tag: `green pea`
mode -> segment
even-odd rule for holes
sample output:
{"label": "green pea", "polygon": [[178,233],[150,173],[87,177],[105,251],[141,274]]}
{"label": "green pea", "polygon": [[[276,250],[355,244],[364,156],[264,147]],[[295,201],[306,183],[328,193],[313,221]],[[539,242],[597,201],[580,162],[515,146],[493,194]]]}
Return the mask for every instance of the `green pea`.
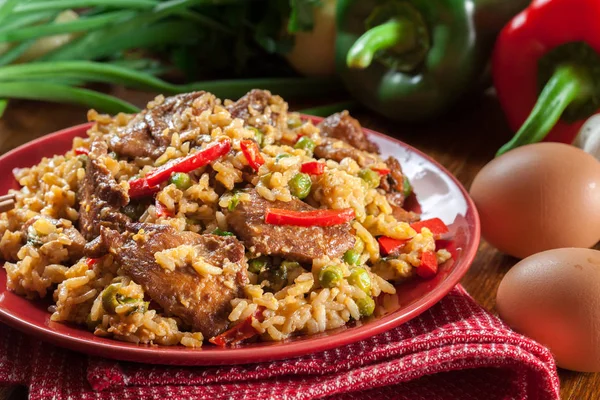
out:
{"label": "green pea", "polygon": [[121,287],[121,283],[113,283],[105,288],[102,294],[102,305],[104,309],[107,313],[114,313],[116,308],[119,304],[117,297],[118,291]]}
{"label": "green pea", "polygon": [[262,270],[266,268],[268,264],[268,260],[265,256],[261,256],[261,257],[256,258],[249,261],[248,266],[248,270],[253,273],[255,274],[259,274]]}
{"label": "green pea", "polygon": [[293,116],[288,118],[287,123],[288,129],[292,129],[300,127],[303,123],[299,116]]}
{"label": "green pea", "polygon": [[276,163],[280,160],[284,158],[286,158],[290,157],[290,155],[286,153],[280,153],[282,154],[278,154],[275,158],[275,161]]}
{"label": "green pea", "polygon": [[368,168],[361,170],[358,175],[359,177],[365,181],[370,188],[376,188],[379,186],[380,182],[380,177],[379,173],[369,168]]}
{"label": "green pea", "polygon": [[356,300],[356,303],[359,309],[360,315],[364,317],[367,317],[372,315],[374,311],[375,307],[375,303],[373,299],[369,296],[364,297],[364,298]]}
{"label": "green pea", "polygon": [[410,196],[412,193],[413,189],[411,184],[409,180],[405,174],[403,177],[403,195],[406,197]]}
{"label": "green pea", "polygon": [[318,279],[322,287],[327,288],[331,288],[336,286],[343,278],[343,273],[340,267],[336,265],[329,265],[321,268]]}
{"label": "green pea", "polygon": [[220,228],[216,228],[213,232],[214,235],[223,236],[235,236],[232,232],[221,230]]}
{"label": "green pea", "polygon": [[307,136],[302,136],[296,143],[294,147],[296,149],[302,149],[311,154],[314,150],[315,146],[315,144],[313,140]]}
{"label": "green pea", "polygon": [[129,203],[121,209],[122,212],[130,218],[135,221],[138,221],[139,219],[144,213],[146,209],[146,205],[142,203]]}
{"label": "green pea", "polygon": [[289,186],[291,194],[301,199],[306,198],[310,194],[312,183],[311,179],[309,175],[304,173],[297,173],[289,182]]}
{"label": "green pea", "polygon": [[171,175],[169,179],[169,183],[174,184],[177,188],[181,190],[185,190],[192,186],[192,181],[189,175],[185,173],[181,173],[179,172]]}
{"label": "green pea", "polygon": [[270,280],[270,288],[275,292],[276,292],[282,289],[287,285],[287,281],[288,269],[282,266],[281,266],[271,273]]}
{"label": "green pea", "polygon": [[357,253],[361,254],[363,253],[365,248],[365,244],[363,240],[359,237],[355,237],[355,242],[354,249]]}
{"label": "green pea", "polygon": [[228,211],[232,211],[236,208],[239,203],[240,199],[240,197],[239,193],[235,193],[231,198],[229,202],[227,207]]}
{"label": "green pea", "polygon": [[363,268],[355,268],[353,270],[348,278],[348,282],[353,285],[364,291],[365,293],[370,294],[371,292],[371,280],[368,272]]}
{"label": "green pea", "polygon": [[352,265],[358,265],[361,253],[359,253],[355,250],[353,249],[349,249],[351,250],[346,251],[343,257],[344,260],[347,264]]}

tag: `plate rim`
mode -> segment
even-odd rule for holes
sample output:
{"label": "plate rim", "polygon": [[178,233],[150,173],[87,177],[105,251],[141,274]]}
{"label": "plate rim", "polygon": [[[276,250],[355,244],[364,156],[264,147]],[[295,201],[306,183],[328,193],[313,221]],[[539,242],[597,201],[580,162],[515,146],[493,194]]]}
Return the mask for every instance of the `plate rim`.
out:
{"label": "plate rim", "polygon": [[[267,347],[238,347],[231,349],[210,348],[190,349],[173,346],[157,346],[139,345],[102,338],[93,341],[84,337],[77,337],[20,319],[8,310],[0,306],[0,321],[20,331],[61,347],[92,355],[119,360],[168,365],[230,365],[252,363],[298,357],[339,347],[369,338],[394,328],[413,319],[436,304],[456,286],[471,266],[476,256],[481,236],[480,220],[475,204],[459,180],[438,162],[426,154],[401,140],[367,128],[362,129],[369,134],[394,142],[404,148],[422,157],[437,168],[449,178],[460,191],[467,205],[467,213],[465,217],[472,217],[468,224],[473,226],[473,238],[463,252],[464,262],[455,264],[446,278],[435,289],[402,309],[401,316],[394,312],[376,321],[330,335],[311,339],[278,343]],[[64,135],[76,136],[86,132],[93,123],[83,123],[51,133],[26,143],[0,156],[0,163],[31,147],[37,147]],[[303,118],[309,119],[314,122],[319,122],[324,118],[301,114]],[[266,354],[256,356],[258,352]]]}

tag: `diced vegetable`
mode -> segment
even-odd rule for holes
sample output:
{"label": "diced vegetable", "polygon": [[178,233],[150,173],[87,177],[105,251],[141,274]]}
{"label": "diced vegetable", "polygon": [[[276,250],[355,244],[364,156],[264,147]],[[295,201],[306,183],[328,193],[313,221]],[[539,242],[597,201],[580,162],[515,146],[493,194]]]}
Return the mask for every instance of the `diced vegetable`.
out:
{"label": "diced vegetable", "polygon": [[359,237],[355,237],[355,242],[354,249],[357,253],[362,254],[364,250],[365,246],[365,244],[363,240]]}
{"label": "diced vegetable", "polygon": [[251,140],[242,140],[240,143],[240,147],[247,161],[250,166],[254,171],[258,171],[260,167],[265,163],[265,161],[260,152],[260,150],[256,142]]}
{"label": "diced vegetable", "polygon": [[260,148],[261,147],[263,146],[264,137],[264,133],[255,127],[249,126],[248,129],[252,130],[254,133],[254,139]]}
{"label": "diced vegetable", "polygon": [[248,270],[251,272],[255,274],[259,274],[262,270],[266,268],[268,264],[268,260],[266,256],[263,256],[253,259],[248,262]]}
{"label": "diced vegetable", "polygon": [[173,217],[174,215],[167,207],[157,200],[155,204],[156,213],[157,217],[162,218]]}
{"label": "diced vegetable", "polygon": [[216,228],[213,232],[214,235],[223,236],[235,236],[232,232],[221,230],[220,228]]}
{"label": "diced vegetable", "polygon": [[231,139],[224,139],[196,153],[172,161],[162,166],[151,171],[143,178],[136,179],[129,181],[129,196],[133,198],[148,195],[158,191],[160,184],[169,179],[172,174],[179,172],[188,173],[209,164],[229,152],[231,148]]}
{"label": "diced vegetable", "polygon": [[121,283],[113,283],[105,288],[102,294],[102,305],[104,310],[108,313],[114,313],[116,308],[120,304],[117,300],[117,293],[121,286]]}
{"label": "diced vegetable", "polygon": [[98,258],[87,258],[86,261],[86,265],[89,267],[87,268],[92,268],[98,263],[100,259]]}
{"label": "diced vegetable", "polygon": [[347,251],[346,251],[343,257],[344,260],[347,264],[352,265],[357,265],[359,261],[361,253],[358,253],[355,249],[351,249]]}
{"label": "diced vegetable", "polygon": [[445,223],[439,218],[433,218],[427,220],[419,221],[412,224],[411,223],[411,227],[418,233],[420,233],[422,228],[427,228],[431,231],[434,236],[439,237],[439,236],[449,232],[449,230]]}
{"label": "diced vegetable", "polygon": [[265,186],[269,187],[270,182],[272,175],[272,173],[270,172],[266,174],[261,176],[260,177],[260,182]]}
{"label": "diced vegetable", "polygon": [[411,184],[409,180],[405,174],[403,177],[403,187],[402,185],[403,191],[403,195],[406,197],[410,196],[412,193],[413,189]]}
{"label": "diced vegetable", "polygon": [[364,317],[367,317],[372,315],[375,309],[375,303],[373,299],[369,296],[367,296],[359,300],[357,298],[356,303],[359,309],[360,315]]}
{"label": "diced vegetable", "polygon": [[435,252],[428,251],[422,253],[419,267],[417,267],[417,275],[423,278],[428,279],[432,278],[437,274],[438,268],[437,258]]}
{"label": "diced vegetable", "polygon": [[369,168],[368,168],[361,170],[358,175],[359,177],[365,181],[370,188],[376,188],[379,186],[381,178],[380,174]]}
{"label": "diced vegetable", "polygon": [[303,122],[300,117],[296,116],[290,116],[287,121],[288,129],[294,129],[300,127],[303,123]]}
{"label": "diced vegetable", "polygon": [[232,211],[236,208],[239,203],[240,199],[240,197],[239,193],[235,193],[231,198],[229,202],[227,207],[228,211]]}
{"label": "diced vegetable", "polygon": [[281,160],[281,159],[290,157],[290,155],[286,153],[281,153],[279,154],[275,157],[276,164],[277,163]]}
{"label": "diced vegetable", "polygon": [[348,222],[355,218],[355,214],[354,210],[350,208],[337,210],[321,209],[306,211],[299,211],[271,208],[265,212],[265,221],[267,224],[278,225],[311,226],[319,226],[323,227],[343,224]]}
{"label": "diced vegetable", "polygon": [[185,190],[192,186],[192,181],[189,175],[190,174],[178,172],[171,175],[168,182],[174,184],[177,188],[181,190]]}
{"label": "diced vegetable", "polygon": [[301,172],[304,173],[312,175],[320,175],[324,172],[325,166],[325,165],[326,164],[315,161],[310,161],[312,162],[307,162],[302,164],[301,167]]}
{"label": "diced vegetable", "polygon": [[377,239],[380,246],[380,250],[381,254],[385,256],[389,255],[393,255],[399,251],[408,241],[408,239],[402,239],[404,240],[389,238],[391,237],[381,236]]}
{"label": "diced vegetable", "polygon": [[254,336],[259,333],[252,326],[253,319],[262,320],[262,312],[264,311],[264,307],[259,306],[255,312],[241,323],[239,323],[228,330],[215,337],[209,339],[210,342],[218,346],[223,347],[236,344]]}
{"label": "diced vegetable", "polygon": [[303,199],[307,197],[310,193],[312,184],[310,176],[304,173],[297,173],[289,182],[289,186],[291,194],[299,198],[299,199]]}
{"label": "diced vegetable", "polygon": [[308,154],[312,154],[315,148],[315,144],[313,140],[307,136],[301,136],[294,146],[294,148],[298,149],[302,149],[306,151]]}
{"label": "diced vegetable", "polygon": [[90,150],[84,147],[77,147],[79,148],[75,148],[74,151],[76,155],[89,155]]}
{"label": "diced vegetable", "polygon": [[371,280],[369,274],[366,269],[361,267],[357,268],[354,268],[348,278],[348,282],[353,285],[364,291],[366,294],[370,295],[371,291]]}
{"label": "diced vegetable", "polygon": [[383,176],[387,175],[391,173],[391,170],[386,168],[370,168],[374,171],[378,173],[382,176]]}
{"label": "diced vegetable", "polygon": [[329,265],[321,268],[319,272],[319,276],[318,277],[320,285],[325,288],[331,288],[336,286],[340,283],[343,278],[343,273],[340,267],[336,265]]}

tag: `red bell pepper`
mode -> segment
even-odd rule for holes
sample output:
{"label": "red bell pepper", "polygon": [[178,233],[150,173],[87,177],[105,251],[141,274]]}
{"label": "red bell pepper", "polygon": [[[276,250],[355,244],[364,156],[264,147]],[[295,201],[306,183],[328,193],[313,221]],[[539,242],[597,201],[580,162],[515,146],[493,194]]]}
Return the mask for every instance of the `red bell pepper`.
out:
{"label": "red bell pepper", "polygon": [[258,171],[260,167],[265,163],[265,161],[260,152],[260,150],[256,142],[252,140],[242,140],[240,143],[240,147],[242,152],[251,168],[255,171]]}
{"label": "red bell pepper", "polygon": [[423,278],[428,279],[432,278],[437,274],[438,268],[437,258],[435,253],[431,251],[427,251],[422,253],[421,257],[420,264],[417,268],[417,275]]}
{"label": "red bell pepper", "polygon": [[450,232],[447,226],[441,219],[437,218],[433,218],[427,220],[419,221],[412,224],[411,223],[411,227],[418,233],[420,233],[422,228],[427,228],[431,231],[434,236],[438,237],[444,234]]}
{"label": "red bell pepper", "polygon": [[498,38],[493,58],[493,77],[499,100],[513,130],[519,130],[514,138],[499,150],[497,156],[522,145],[543,140],[570,143],[574,140],[585,119],[600,110],[600,0],[534,0],[528,8],[514,18],[503,30]]}
{"label": "red bell pepper", "polygon": [[391,173],[391,170],[386,168],[370,168],[373,170],[377,172],[382,176],[383,176],[387,175]]}
{"label": "red bell pepper", "polygon": [[90,150],[84,147],[77,147],[79,148],[75,148],[74,151],[76,155],[89,155],[90,151]]}
{"label": "red bell pepper", "polygon": [[355,212],[351,208],[335,210],[329,209],[319,209],[308,211],[299,211],[283,209],[271,208],[265,212],[265,223],[275,225],[289,225],[309,227],[314,226],[319,226],[324,227],[338,225],[346,223],[355,218]]}
{"label": "red bell pepper", "polygon": [[233,345],[254,336],[258,334],[258,333],[252,325],[253,319],[262,320],[262,312],[265,307],[258,307],[256,311],[242,322],[237,324],[228,330],[210,339],[208,341],[220,347],[224,347],[228,345]]}
{"label": "red bell pepper", "polygon": [[160,202],[161,201],[156,200],[155,205],[156,213],[157,217],[173,217],[174,215],[165,205]]}
{"label": "red bell pepper", "polygon": [[381,254],[385,256],[389,255],[393,255],[399,251],[410,239],[405,239],[401,240],[388,237],[384,236],[377,237],[379,243],[380,249]]}
{"label": "red bell pepper", "polygon": [[87,268],[91,268],[98,263],[100,259],[98,258],[87,258],[86,261],[86,265],[89,267]]}
{"label": "red bell pepper", "polygon": [[300,169],[302,173],[304,173],[312,175],[320,175],[324,172],[325,166],[325,165],[326,164],[315,161],[310,161],[312,162],[307,162],[302,164]]}
{"label": "red bell pepper", "polygon": [[214,161],[228,153],[231,148],[231,139],[224,139],[196,153],[172,161],[149,172],[145,177],[129,181],[129,196],[132,198],[146,196],[158,191],[161,183],[169,179],[172,174],[178,172],[189,173]]}

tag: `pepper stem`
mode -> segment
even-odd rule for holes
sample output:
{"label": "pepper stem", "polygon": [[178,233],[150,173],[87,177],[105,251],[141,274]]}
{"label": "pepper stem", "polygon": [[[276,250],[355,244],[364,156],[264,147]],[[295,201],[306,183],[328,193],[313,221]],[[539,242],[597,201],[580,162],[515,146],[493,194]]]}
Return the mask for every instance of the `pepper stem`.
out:
{"label": "pepper stem", "polygon": [[524,145],[542,141],[559,120],[565,109],[583,94],[587,85],[586,75],[581,73],[581,69],[573,65],[566,64],[558,67],[546,84],[529,116],[511,141],[507,143],[498,150],[495,156],[499,156],[517,147]]}
{"label": "pepper stem", "polygon": [[415,24],[411,21],[407,19],[393,19],[385,23],[376,26],[366,31],[353,45],[350,49],[347,55],[347,63],[348,67],[353,68],[364,69],[370,66],[377,52],[383,50],[394,48],[396,52],[400,53],[414,49],[417,44],[417,32]]}

